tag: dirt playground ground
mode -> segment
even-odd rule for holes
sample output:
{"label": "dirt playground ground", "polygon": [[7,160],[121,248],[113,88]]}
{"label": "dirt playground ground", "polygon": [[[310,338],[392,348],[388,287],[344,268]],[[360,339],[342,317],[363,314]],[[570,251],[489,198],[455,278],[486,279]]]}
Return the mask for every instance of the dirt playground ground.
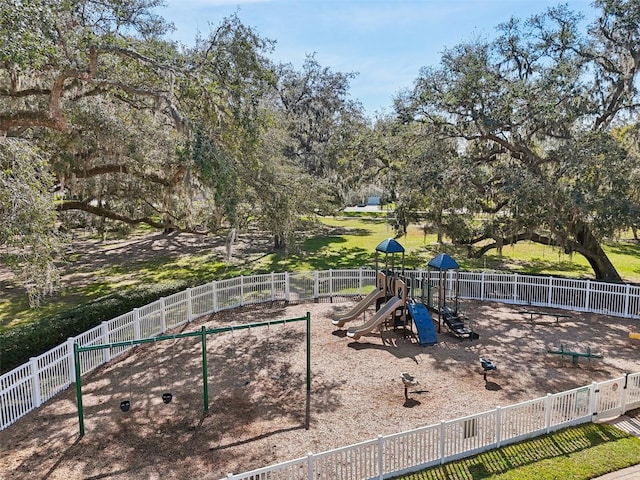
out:
{"label": "dirt playground ground", "polygon": [[[307,403],[305,388],[306,359],[304,322],[212,335],[208,338],[209,394],[210,410],[203,414],[201,341],[196,337],[139,346],[83,378],[86,436],[79,438],[74,387],[70,388],[0,433],[0,479],[221,479],[229,472],[236,473],[373,438],[532,399],[640,370],[640,341],[628,339],[630,320],[573,312],[569,318],[537,317],[531,322],[529,316],[518,313],[521,307],[468,301],[462,305],[480,338],[473,341],[457,339],[443,329],[437,345],[423,347],[401,331],[377,331],[354,342],[345,336],[346,329],[339,330],[329,320],[338,313],[347,311],[354,302],[256,306],[216,314],[185,327],[182,331],[196,331],[205,323],[209,328],[302,316],[311,313],[311,354],[312,372],[309,411],[310,428],[306,431]],[[545,351],[562,343],[571,350],[603,353],[603,360],[579,360],[578,365]],[[421,382],[409,391],[409,400],[405,400],[400,372],[409,372]],[[499,368],[484,381],[479,356],[490,358]],[[120,409],[120,401],[129,399],[132,408],[125,414]],[[160,397],[169,390],[174,400],[165,405]]]}

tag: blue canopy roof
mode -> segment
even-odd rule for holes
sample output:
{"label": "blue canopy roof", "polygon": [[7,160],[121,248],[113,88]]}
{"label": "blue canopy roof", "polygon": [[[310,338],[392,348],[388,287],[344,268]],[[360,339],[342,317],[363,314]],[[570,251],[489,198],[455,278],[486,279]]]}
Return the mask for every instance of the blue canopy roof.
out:
{"label": "blue canopy roof", "polygon": [[428,264],[428,266],[442,270],[459,269],[459,264],[450,256],[446,254],[442,253],[432,259]]}
{"label": "blue canopy roof", "polygon": [[387,253],[398,253],[405,252],[405,250],[394,238],[388,238],[384,240],[376,247],[376,251]]}

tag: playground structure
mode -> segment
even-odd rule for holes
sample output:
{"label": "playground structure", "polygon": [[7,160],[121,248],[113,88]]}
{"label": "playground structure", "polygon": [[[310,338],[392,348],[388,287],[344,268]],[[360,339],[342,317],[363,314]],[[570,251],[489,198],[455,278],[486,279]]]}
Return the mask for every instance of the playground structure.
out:
{"label": "playground structure", "polygon": [[[404,258],[405,250],[399,242],[389,237],[376,246],[376,277],[380,279],[380,283],[384,283],[384,294],[373,295],[368,299],[369,303],[358,308],[362,314],[369,305],[375,301],[376,314],[362,325],[351,327],[347,330],[347,336],[356,340],[375,329],[391,322],[394,329],[400,325],[407,327],[406,303],[407,295],[407,285],[402,279],[404,275]],[[384,252],[384,270],[379,269],[379,255]],[[401,254],[400,270],[396,266],[396,254]],[[359,303],[364,304],[367,298]]]}
{"label": "playground structure", "polygon": [[640,332],[636,332],[635,330],[635,326],[631,326],[630,329],[630,331],[628,335],[630,339],[633,339],[640,340]]}
{"label": "playground structure", "polygon": [[340,327],[342,327],[348,322],[357,318],[370,306],[375,302],[377,306],[382,301],[386,301],[390,291],[392,290],[389,280],[394,277],[388,277],[384,272],[376,271],[376,285],[374,289],[351,309],[346,313],[332,320],[333,325]]}
{"label": "playground structure", "polygon": [[[441,333],[441,327],[443,322],[452,334],[459,338],[476,339],[480,337],[472,329],[465,324],[464,317],[459,310],[459,264],[449,255],[442,253],[432,259],[428,264],[426,287],[422,288],[423,301],[430,310],[438,314],[438,333]],[[447,274],[448,270],[454,270],[454,282],[447,282]],[[438,273],[433,281],[432,269]]]}
{"label": "playground structure", "polygon": [[[84,410],[82,392],[81,357],[82,353],[165,341],[191,337],[200,337],[201,342],[202,364],[203,411],[205,415],[209,410],[209,401],[207,347],[207,339],[208,335],[245,330],[253,328],[269,327],[274,325],[305,321],[306,325],[306,387],[307,403],[305,423],[305,428],[309,429],[310,419],[311,365],[310,347],[311,343],[310,315],[307,311],[306,316],[294,318],[238,325],[209,329],[204,326],[198,331],[167,335],[163,335],[147,338],[81,347],[78,343],[74,343],[74,362],[76,393],[76,399],[79,429],[79,436],[83,437],[85,433]],[[131,409],[133,401],[131,398],[125,398],[120,403],[120,410],[125,413]],[[164,404],[169,404],[173,399],[173,392],[165,391],[161,397]]]}
{"label": "playground structure", "polygon": [[463,319],[464,318],[462,314],[455,312],[446,307],[442,312],[442,320],[453,335],[460,338],[466,338],[471,340],[479,338],[479,335],[466,325]]}
{"label": "playground structure", "polygon": [[[401,326],[405,329],[415,323],[420,345],[432,345],[437,343],[437,339],[431,316],[427,308],[420,300],[413,298],[411,287],[404,275],[404,257],[405,249],[395,239],[389,238],[380,243],[376,248],[376,288],[350,310],[332,321],[333,325],[340,327],[364,314],[369,307],[375,304],[376,312],[371,318],[360,325],[349,327],[347,331],[347,336],[355,340],[379,327],[391,324],[393,329]],[[396,267],[395,254],[402,254],[399,272]],[[378,256],[384,252],[384,270],[380,269],[380,260]]]}
{"label": "playground structure", "polygon": [[560,344],[560,349],[548,349],[547,353],[551,354],[560,355],[564,358],[566,356],[572,357],[572,364],[577,365],[580,357],[587,358],[590,365],[592,359],[603,359],[603,355],[599,353],[593,353],[588,346],[586,352],[580,352],[576,351],[566,350],[564,344]]}
{"label": "playground structure", "polygon": [[[448,307],[451,311],[457,314],[459,303],[459,264],[449,255],[441,253],[428,262],[426,291],[422,292],[426,297],[426,303],[429,309],[439,313],[443,311]],[[454,270],[454,277],[453,286],[447,282],[447,271]],[[432,279],[432,271],[434,270],[438,272],[435,282]],[[447,305],[447,300],[453,303],[452,307]]]}
{"label": "playground structure", "polygon": [[390,320],[393,324],[394,329],[398,324],[407,325],[407,319],[406,314],[407,286],[403,281],[398,279],[393,279],[393,285],[397,293],[387,300],[373,316],[369,320],[358,326],[350,327],[347,331],[347,336],[357,341],[361,336],[374,330],[377,326],[381,326]]}

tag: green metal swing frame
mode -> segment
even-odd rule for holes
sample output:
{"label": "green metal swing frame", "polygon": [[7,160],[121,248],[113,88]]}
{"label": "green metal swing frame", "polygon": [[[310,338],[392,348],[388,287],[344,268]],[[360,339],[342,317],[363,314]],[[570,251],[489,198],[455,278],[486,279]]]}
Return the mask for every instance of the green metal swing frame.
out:
{"label": "green metal swing frame", "polygon": [[227,332],[233,332],[253,328],[267,327],[273,325],[283,324],[306,321],[306,390],[307,398],[305,428],[309,429],[310,417],[311,366],[310,327],[310,315],[308,311],[305,316],[288,319],[274,320],[262,322],[209,329],[204,326],[198,331],[167,335],[163,335],[141,339],[88,346],[83,347],[74,342],[74,356],[76,395],[80,438],[85,435],[84,412],[82,396],[82,380],[80,360],[80,353],[106,349],[143,344],[176,339],[199,336],[201,340],[202,364],[203,392],[203,409],[206,414],[209,409],[208,376],[207,351],[207,336],[209,335]]}

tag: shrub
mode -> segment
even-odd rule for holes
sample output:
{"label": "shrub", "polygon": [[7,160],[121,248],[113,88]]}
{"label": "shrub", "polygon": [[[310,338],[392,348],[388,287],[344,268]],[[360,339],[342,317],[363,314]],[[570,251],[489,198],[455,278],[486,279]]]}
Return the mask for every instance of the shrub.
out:
{"label": "shrub", "polygon": [[184,281],[172,281],[174,282],[135,287],[120,293],[112,294],[73,308],[48,318],[44,318],[25,325],[16,327],[0,335],[0,372],[3,373],[29,360],[29,358],[37,356],[62,343],[70,337],[76,336],[106,321],[153,302],[158,299],[186,289],[191,286]]}

